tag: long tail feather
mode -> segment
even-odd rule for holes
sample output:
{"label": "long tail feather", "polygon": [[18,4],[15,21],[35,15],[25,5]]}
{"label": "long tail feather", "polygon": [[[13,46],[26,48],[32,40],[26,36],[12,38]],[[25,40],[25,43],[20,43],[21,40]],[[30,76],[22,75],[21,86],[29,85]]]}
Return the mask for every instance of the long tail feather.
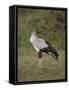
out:
{"label": "long tail feather", "polygon": [[55,60],[58,60],[59,55],[55,49],[52,47],[50,46],[46,48],[42,48],[41,51],[47,53],[52,56]]}
{"label": "long tail feather", "polygon": [[50,49],[51,54],[54,59],[58,60],[59,55],[56,50],[52,47],[51,46],[51,51]]}

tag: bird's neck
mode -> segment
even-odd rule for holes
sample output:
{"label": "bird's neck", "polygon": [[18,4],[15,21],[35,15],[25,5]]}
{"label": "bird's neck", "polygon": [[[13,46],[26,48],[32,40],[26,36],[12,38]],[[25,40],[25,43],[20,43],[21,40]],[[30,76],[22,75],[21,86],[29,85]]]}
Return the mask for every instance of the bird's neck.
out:
{"label": "bird's neck", "polygon": [[30,38],[30,40],[31,44],[35,39],[36,41],[37,36],[36,38],[36,35],[32,34]]}
{"label": "bird's neck", "polygon": [[31,38],[36,39],[36,35],[34,33],[33,35],[32,33]]}

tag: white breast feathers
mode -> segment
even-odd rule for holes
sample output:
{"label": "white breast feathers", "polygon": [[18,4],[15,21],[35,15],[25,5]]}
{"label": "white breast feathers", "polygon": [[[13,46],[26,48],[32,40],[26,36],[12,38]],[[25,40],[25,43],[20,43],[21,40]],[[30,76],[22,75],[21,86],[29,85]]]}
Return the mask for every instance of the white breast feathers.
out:
{"label": "white breast feathers", "polygon": [[48,47],[48,43],[47,45],[44,40],[36,37],[37,36],[31,35],[30,40],[31,43],[36,50],[38,52],[40,49]]}

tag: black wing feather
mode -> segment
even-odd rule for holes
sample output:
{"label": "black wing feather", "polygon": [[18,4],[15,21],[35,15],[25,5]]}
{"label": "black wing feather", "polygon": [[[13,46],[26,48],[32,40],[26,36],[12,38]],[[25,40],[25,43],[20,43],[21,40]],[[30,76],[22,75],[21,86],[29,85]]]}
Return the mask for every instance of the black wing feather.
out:
{"label": "black wing feather", "polygon": [[44,52],[48,54],[52,55],[53,58],[58,60],[59,55],[55,49],[51,46],[46,47],[48,48],[43,48],[42,47],[41,52]]}

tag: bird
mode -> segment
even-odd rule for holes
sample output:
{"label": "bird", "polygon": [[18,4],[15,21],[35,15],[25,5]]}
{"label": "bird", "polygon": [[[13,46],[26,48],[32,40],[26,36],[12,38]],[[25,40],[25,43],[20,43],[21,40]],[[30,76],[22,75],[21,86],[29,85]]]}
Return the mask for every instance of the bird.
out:
{"label": "bird", "polygon": [[36,51],[38,55],[39,63],[39,68],[42,68],[42,56],[43,58],[42,53],[47,53],[47,54],[52,56],[57,62],[58,60],[59,54],[58,53],[54,47],[52,47],[52,44],[45,40],[36,36],[36,33],[37,35],[40,31],[38,29],[37,27],[37,29],[33,29],[32,33],[31,31],[30,42]]}

